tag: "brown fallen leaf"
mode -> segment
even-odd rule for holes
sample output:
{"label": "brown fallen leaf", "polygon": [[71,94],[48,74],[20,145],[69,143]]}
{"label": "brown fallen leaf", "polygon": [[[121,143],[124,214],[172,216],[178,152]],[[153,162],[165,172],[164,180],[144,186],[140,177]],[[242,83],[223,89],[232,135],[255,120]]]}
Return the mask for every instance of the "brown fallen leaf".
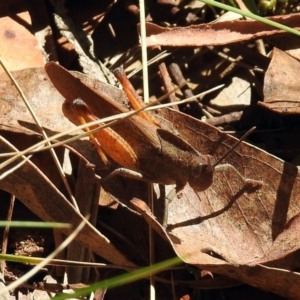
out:
{"label": "brown fallen leaf", "polygon": [[[64,196],[52,183],[32,162],[28,161],[16,170],[8,175],[0,181],[0,188],[15,195],[19,199],[37,215],[43,220],[51,222],[57,222],[70,223],[73,228],[63,229],[59,229],[68,236],[72,233],[74,227],[78,226],[83,220],[83,216],[76,210]],[[130,261],[111,244],[109,240],[98,231],[88,222],[81,232],[77,235],[76,240],[82,243],[93,252],[118,265],[130,266],[134,265]],[[6,153],[17,150],[2,137],[0,140],[0,153]],[[21,161],[21,158],[13,164],[1,169],[2,175],[15,165]],[[1,163],[5,160],[1,157]]]}
{"label": "brown fallen leaf", "polygon": [[[227,21],[209,24],[194,25],[187,27],[182,27],[166,28],[150,23],[146,24],[147,37],[146,40],[148,47],[153,46],[211,46],[222,45],[264,37],[276,35],[284,32],[258,21],[248,20],[236,20],[234,21]],[[268,19],[293,28],[300,28],[299,14],[293,14],[289,15],[269,17]]]}
{"label": "brown fallen leaf", "polygon": [[[62,104],[64,100],[49,80],[44,69],[37,68],[13,72],[14,76],[19,83],[24,93],[28,98],[33,109],[42,123],[48,135],[51,135],[68,130],[76,127],[65,118],[61,110]],[[7,132],[12,132],[34,134],[38,131],[29,113],[20,98],[15,88],[5,74],[0,74],[0,106],[2,113],[0,121],[0,130]],[[82,81],[96,89],[99,89],[105,95],[123,103],[127,101],[125,94],[119,89],[111,85],[90,78],[80,73],[72,73],[79,77]],[[96,172],[101,175],[104,172],[102,163],[94,148],[86,137],[86,140],[75,141],[69,144],[88,159],[88,161],[96,166]],[[123,185],[122,180],[116,180],[105,184],[106,191],[113,195],[113,198],[120,199],[128,201],[132,199],[132,188]],[[19,142],[18,146],[21,150],[32,145],[24,139],[19,138],[13,143]],[[141,192],[134,196],[143,198],[145,191],[141,188]],[[69,134],[66,138],[82,132],[83,131],[75,131],[74,134]],[[105,175],[110,170],[105,170]],[[139,184],[135,184],[135,188]]]}
{"label": "brown fallen leaf", "polygon": [[[205,270],[226,275],[262,289],[273,292],[285,297],[296,299],[300,293],[299,285],[300,279],[299,274],[289,271],[299,268],[299,255],[297,251],[300,245],[297,236],[299,221],[299,213],[298,198],[300,187],[299,173],[297,168],[276,158],[246,143],[243,143],[229,155],[226,162],[231,164],[242,173],[245,177],[257,180],[262,180],[264,184],[260,190],[245,192],[240,178],[231,170],[216,172],[212,186],[203,192],[196,194],[194,190],[187,185],[184,190],[175,197],[169,206],[169,212],[167,232],[177,254],[187,263],[194,264]],[[235,139],[219,131],[213,127],[187,116],[164,109],[161,113],[186,140],[203,153],[208,153],[218,158],[232,146]]]}
{"label": "brown fallen leaf", "polygon": [[[70,223],[76,227],[81,221],[83,217],[73,207],[61,192],[56,188],[62,184],[51,159],[45,152],[34,156],[34,164],[30,161],[0,181],[0,188],[9,192],[15,195],[38,216],[45,221],[56,221]],[[74,127],[71,123],[64,118],[61,111],[61,107],[63,100],[59,94],[48,81],[43,69],[27,69],[22,71],[14,72],[15,76],[22,88],[49,135]],[[25,108],[17,93],[5,74],[1,74],[0,97],[0,104],[2,111],[0,122],[0,134],[20,149],[26,148],[40,141],[40,135],[36,134],[37,129],[29,114]],[[77,241],[82,243],[93,252],[118,265],[129,266],[133,264],[103,235],[99,231],[89,224],[84,229],[77,237]],[[78,141],[72,144],[75,148],[79,148],[81,152],[93,163],[101,163],[94,150],[88,141]],[[12,150],[2,138],[0,148],[0,153],[12,152]],[[68,235],[72,229],[63,230],[63,232]],[[1,176],[11,165],[5,169],[1,169]],[[1,164],[6,158],[1,157]]]}
{"label": "brown fallen leaf", "polygon": [[265,75],[264,84],[264,102],[258,102],[258,105],[282,114],[299,114],[300,112],[299,80],[298,79],[300,67],[300,62],[294,58],[275,47],[272,52],[272,59]]}
{"label": "brown fallen leaf", "polygon": [[[31,20],[29,12],[23,12],[18,14],[14,14],[14,18],[7,16],[0,18],[0,34],[2,38],[1,40],[0,53],[1,59],[3,59],[6,63],[7,68],[12,71],[35,67],[42,67],[44,64],[44,59],[41,50],[35,37],[32,33],[28,28],[32,27]],[[23,25],[23,24],[27,24],[27,28]]]}

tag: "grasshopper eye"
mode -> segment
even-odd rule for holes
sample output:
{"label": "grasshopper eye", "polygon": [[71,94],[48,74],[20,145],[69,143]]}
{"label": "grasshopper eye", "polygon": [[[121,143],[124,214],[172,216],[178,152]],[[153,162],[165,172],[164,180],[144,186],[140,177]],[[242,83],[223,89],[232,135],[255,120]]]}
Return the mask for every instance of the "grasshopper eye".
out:
{"label": "grasshopper eye", "polygon": [[190,169],[191,174],[194,178],[198,178],[202,176],[207,176],[207,174],[212,173],[214,168],[211,162],[211,156],[209,155],[199,155],[201,156],[192,159],[190,163],[191,171]]}
{"label": "grasshopper eye", "polygon": [[205,167],[201,161],[198,161],[198,159],[193,159],[191,162],[191,169],[190,171],[193,178],[199,178],[202,174],[203,170]]}
{"label": "grasshopper eye", "polygon": [[202,191],[206,189],[211,185],[214,171],[214,167],[212,163],[212,157],[209,155],[201,155],[191,160],[189,166],[190,164],[189,182],[192,187],[197,191]]}

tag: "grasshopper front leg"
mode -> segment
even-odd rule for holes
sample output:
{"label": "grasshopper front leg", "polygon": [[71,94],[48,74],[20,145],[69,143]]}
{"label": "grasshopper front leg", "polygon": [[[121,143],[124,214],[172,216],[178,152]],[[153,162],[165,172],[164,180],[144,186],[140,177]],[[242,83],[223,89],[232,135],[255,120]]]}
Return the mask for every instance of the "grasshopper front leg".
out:
{"label": "grasshopper front leg", "polygon": [[226,163],[224,164],[222,164],[215,166],[215,172],[225,172],[228,170],[232,170],[237,176],[241,178],[244,184],[242,188],[247,192],[250,193],[262,187],[264,182],[256,180],[247,178],[242,175],[233,165]]}

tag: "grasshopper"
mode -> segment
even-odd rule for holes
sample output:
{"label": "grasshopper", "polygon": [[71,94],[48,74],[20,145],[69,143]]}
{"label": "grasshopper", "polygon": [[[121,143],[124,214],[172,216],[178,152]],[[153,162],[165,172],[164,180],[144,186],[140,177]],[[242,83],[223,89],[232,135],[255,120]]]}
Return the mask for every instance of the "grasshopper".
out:
{"label": "grasshopper", "polygon": [[[148,115],[143,113],[142,115],[135,115],[115,124],[110,128],[105,128],[94,133],[91,139],[104,161],[107,161],[103,152],[122,167],[112,173],[138,178],[145,181],[166,185],[175,184],[177,193],[188,183],[197,192],[204,191],[212,184],[215,167],[212,156],[202,154],[180,137],[167,130],[162,129],[158,126],[156,121],[149,119]],[[105,96],[98,93],[86,85],[61,66],[51,62],[45,66],[46,72],[56,88],[66,99],[63,105],[63,112],[70,121],[77,125],[128,111],[118,103]],[[128,98],[138,99],[137,94],[124,74],[120,69],[115,74],[123,86]],[[244,179],[245,183],[250,182],[253,186],[253,181],[246,179],[231,165],[225,165],[232,168]],[[96,129],[94,125],[89,129]]]}

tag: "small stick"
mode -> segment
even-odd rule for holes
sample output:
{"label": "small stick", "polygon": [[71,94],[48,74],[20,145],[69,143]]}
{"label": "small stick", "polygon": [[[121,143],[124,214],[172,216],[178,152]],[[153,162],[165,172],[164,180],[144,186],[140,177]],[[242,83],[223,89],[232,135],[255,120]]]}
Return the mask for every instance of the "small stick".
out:
{"label": "small stick", "polygon": [[[165,63],[163,62],[159,64],[159,67],[161,78],[163,82],[165,90],[168,94],[169,101],[171,102],[175,102],[176,100],[176,98],[173,86]],[[178,111],[179,110],[177,105],[172,108]]]}

